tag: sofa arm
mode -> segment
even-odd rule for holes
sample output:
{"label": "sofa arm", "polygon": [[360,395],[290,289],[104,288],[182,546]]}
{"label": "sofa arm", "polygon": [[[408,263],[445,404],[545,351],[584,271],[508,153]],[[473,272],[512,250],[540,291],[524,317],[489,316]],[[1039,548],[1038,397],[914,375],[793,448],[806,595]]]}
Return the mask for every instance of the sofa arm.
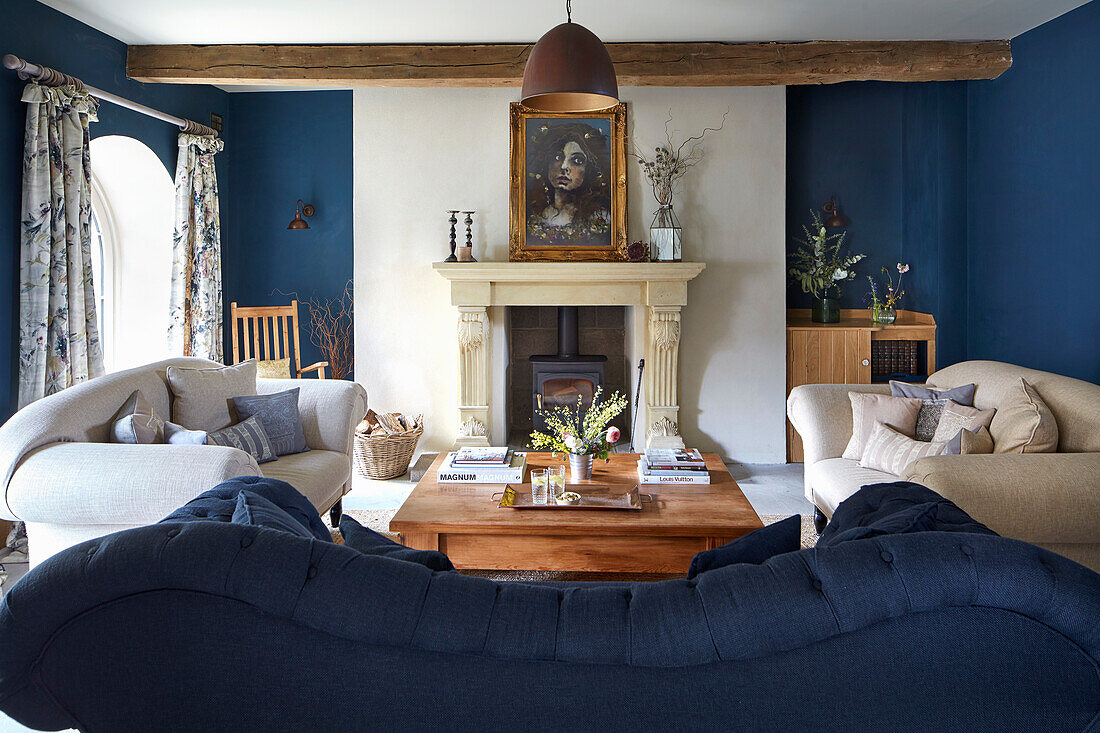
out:
{"label": "sofa arm", "polygon": [[1100,543],[1100,453],[1053,453],[1049,454],[1008,454],[941,456],[922,459],[907,466],[901,477],[928,487],[954,502],[966,512],[1001,535],[1033,543]]}
{"label": "sofa arm", "polygon": [[360,384],[344,380],[280,380],[258,379],[257,390],[261,395],[299,387],[299,409],[307,445],[312,449],[329,450],[351,455],[354,430],[367,412],[367,393]]}
{"label": "sofa arm", "polygon": [[787,401],[787,415],[803,442],[805,465],[811,465],[822,460],[841,457],[852,435],[852,409],[848,392],[858,392],[890,394],[890,386],[885,384],[809,384],[793,388]]}
{"label": "sofa arm", "polygon": [[138,445],[103,443],[52,443],[28,454],[17,468],[9,483],[6,495],[6,509],[21,520],[54,524],[139,524],[156,522],[196,496],[229,478],[245,475],[260,475],[260,470],[252,456],[235,448],[206,445]]}

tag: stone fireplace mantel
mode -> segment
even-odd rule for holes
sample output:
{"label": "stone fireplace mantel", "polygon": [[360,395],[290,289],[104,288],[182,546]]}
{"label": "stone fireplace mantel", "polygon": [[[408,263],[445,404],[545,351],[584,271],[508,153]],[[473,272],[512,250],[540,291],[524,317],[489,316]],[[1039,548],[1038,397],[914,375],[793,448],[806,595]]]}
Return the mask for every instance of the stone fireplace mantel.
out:
{"label": "stone fireplace mantel", "polygon": [[620,263],[598,262],[554,263],[532,262],[482,262],[478,263],[434,263],[433,268],[450,282],[452,304],[458,309],[458,434],[454,446],[489,446],[491,333],[488,309],[497,306],[626,306],[641,310],[634,320],[645,360],[644,414],[639,416],[647,427],[647,447],[683,447],[679,433],[678,372],[681,310],[687,303],[687,283],[701,273],[706,263]]}

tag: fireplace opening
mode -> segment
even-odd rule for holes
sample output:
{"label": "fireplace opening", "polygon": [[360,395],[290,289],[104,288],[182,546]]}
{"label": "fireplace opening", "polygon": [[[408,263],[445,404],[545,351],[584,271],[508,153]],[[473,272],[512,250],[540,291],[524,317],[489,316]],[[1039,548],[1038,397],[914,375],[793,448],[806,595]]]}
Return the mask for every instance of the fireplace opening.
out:
{"label": "fireplace opening", "polygon": [[595,390],[604,387],[605,355],[579,355],[578,307],[574,306],[560,306],[557,310],[557,354],[537,354],[529,357],[532,370],[532,409],[534,430],[546,430],[545,419],[539,414],[539,410],[549,410],[561,405],[576,406],[579,397],[582,411],[591,406]]}
{"label": "fireplace opening", "polygon": [[[629,396],[625,351],[625,308],[613,306],[558,307],[513,306],[508,308],[509,363],[507,371],[509,444],[526,447],[531,430],[544,430],[546,426],[538,414],[539,409],[549,410],[559,405],[575,407],[580,397],[583,410],[590,406],[596,389],[602,387],[605,395],[618,391]],[[613,423],[628,435],[627,420],[620,418]]]}

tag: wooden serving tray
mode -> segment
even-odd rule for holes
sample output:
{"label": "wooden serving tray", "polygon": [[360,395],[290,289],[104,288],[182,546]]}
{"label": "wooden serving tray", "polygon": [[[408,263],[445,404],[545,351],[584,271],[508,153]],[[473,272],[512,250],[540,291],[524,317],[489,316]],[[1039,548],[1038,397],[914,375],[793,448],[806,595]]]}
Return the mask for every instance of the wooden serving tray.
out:
{"label": "wooden serving tray", "polygon": [[494,494],[493,499],[500,495],[499,507],[518,509],[608,509],[641,511],[643,500],[652,501],[651,496],[640,494],[638,484],[631,486],[623,484],[582,484],[566,485],[565,490],[578,493],[581,497],[579,502],[570,504],[558,504],[552,500],[546,504],[536,504],[532,502],[531,487],[530,483],[523,484],[508,484],[502,494]]}

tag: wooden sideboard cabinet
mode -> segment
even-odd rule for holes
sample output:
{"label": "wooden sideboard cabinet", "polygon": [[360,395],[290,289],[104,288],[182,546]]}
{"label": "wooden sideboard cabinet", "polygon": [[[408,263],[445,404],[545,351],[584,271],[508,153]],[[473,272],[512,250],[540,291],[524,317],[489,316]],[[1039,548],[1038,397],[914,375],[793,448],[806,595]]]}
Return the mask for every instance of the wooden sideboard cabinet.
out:
{"label": "wooden sideboard cabinet", "polygon": [[[923,382],[925,377],[935,371],[935,341],[936,323],[932,315],[898,309],[895,324],[883,325],[872,322],[869,311],[864,309],[842,310],[840,322],[829,324],[812,322],[809,309],[789,309],[787,320],[787,393],[800,384],[868,384],[896,378]],[[787,462],[803,462],[802,440],[787,420]],[[883,343],[873,348],[874,342],[908,342],[891,345]]]}

